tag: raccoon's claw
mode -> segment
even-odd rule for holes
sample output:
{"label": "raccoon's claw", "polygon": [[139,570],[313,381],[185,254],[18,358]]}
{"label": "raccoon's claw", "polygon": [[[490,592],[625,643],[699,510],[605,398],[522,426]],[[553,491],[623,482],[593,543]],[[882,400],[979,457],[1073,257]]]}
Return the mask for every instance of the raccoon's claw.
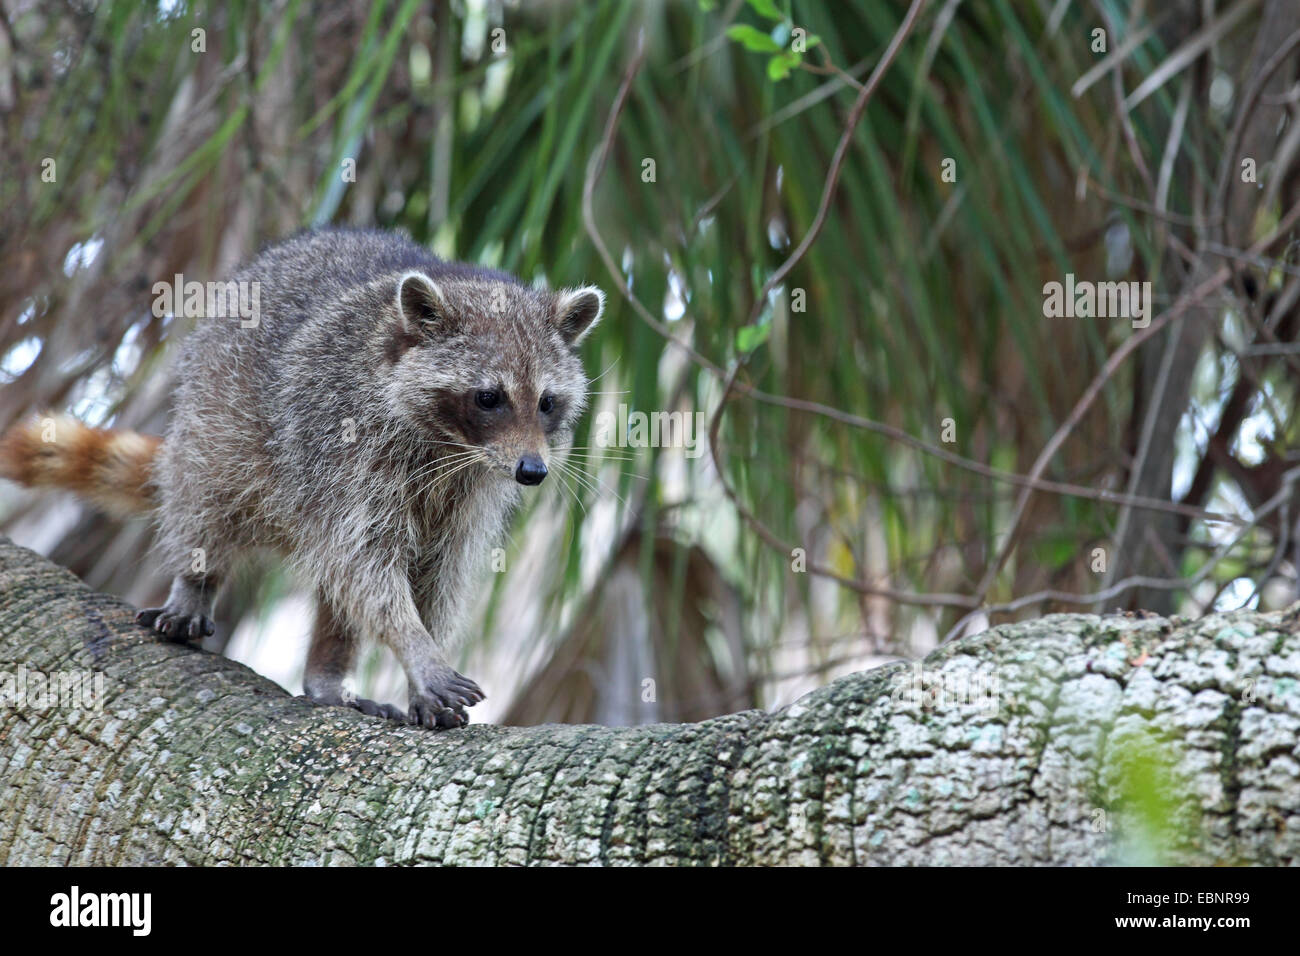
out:
{"label": "raccoon's claw", "polygon": [[345,699],[344,704],[370,716],[383,718],[403,723],[407,723],[407,715],[393,704],[382,704],[369,699],[359,698]]}
{"label": "raccoon's claw", "polygon": [[416,700],[411,703],[408,717],[409,723],[429,729],[452,729],[465,726],[469,721],[468,715],[462,707],[451,708],[426,700]]}
{"label": "raccoon's claw", "polygon": [[157,632],[169,640],[177,642],[199,640],[214,633],[215,627],[212,621],[202,614],[184,614],[169,611],[164,607],[138,610],[135,621],[139,624]]}
{"label": "raccoon's claw", "polygon": [[475,682],[448,668],[443,668],[427,682],[421,693],[412,695],[409,717],[411,723],[428,728],[452,728],[465,726],[470,721],[465,709],[485,699],[485,695]]}
{"label": "raccoon's claw", "polygon": [[436,718],[436,724],[439,729],[455,729],[461,727],[467,726],[469,722],[468,714],[463,710],[448,710],[438,714]]}

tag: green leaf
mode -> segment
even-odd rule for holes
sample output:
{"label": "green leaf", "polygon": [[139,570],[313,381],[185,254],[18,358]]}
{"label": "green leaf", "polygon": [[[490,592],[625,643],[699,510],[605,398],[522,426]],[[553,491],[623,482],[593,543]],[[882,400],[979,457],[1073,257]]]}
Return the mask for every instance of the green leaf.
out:
{"label": "green leaf", "polygon": [[786,51],[770,59],[767,66],[767,75],[774,81],[779,81],[788,77],[792,69],[802,63],[802,54]]}
{"label": "green leaf", "polygon": [[751,51],[773,53],[780,52],[782,48],[768,35],[751,26],[743,24],[737,24],[728,28],[726,33],[729,38],[742,44]]}
{"label": "green leaf", "polygon": [[748,0],[750,7],[756,11],[759,15],[772,20],[781,20],[785,19],[784,15],[776,8],[775,0]]}
{"label": "green leaf", "polygon": [[710,12],[717,8],[717,0],[698,0],[699,9],[703,12]]}
{"label": "green leaf", "polygon": [[769,337],[771,328],[770,324],[744,326],[738,330],[735,343],[742,354],[749,354],[763,344]]}

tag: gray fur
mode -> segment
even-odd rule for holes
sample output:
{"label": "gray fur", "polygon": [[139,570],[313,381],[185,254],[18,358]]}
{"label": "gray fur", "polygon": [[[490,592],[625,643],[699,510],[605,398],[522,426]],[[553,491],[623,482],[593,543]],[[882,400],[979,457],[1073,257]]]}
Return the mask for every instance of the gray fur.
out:
{"label": "gray fur", "polygon": [[[362,640],[382,640],[395,652],[409,679],[411,721],[428,726],[460,724],[483,692],[448,666],[441,650],[458,637],[475,583],[522,493],[513,476],[521,454],[562,455],[585,403],[586,377],[572,347],[599,318],[604,298],[594,289],[553,292],[535,289],[504,273],[440,261],[406,238],[379,232],[326,230],[303,233],[269,248],[231,276],[237,282],[260,282],[260,318],[255,328],[243,328],[237,318],[203,318],[185,345],[174,414],[154,470],[160,492],[161,550],[178,577],[165,608],[142,614],[144,622],[181,637],[204,630],[213,594],[242,555],[265,547],[282,554],[317,593],[319,606],[305,681],[306,693],[325,703],[352,703],[371,713],[382,705],[346,700],[341,683]],[[509,407],[480,408],[480,391],[500,389]],[[205,574],[192,572],[194,548],[206,555]],[[538,411],[544,395],[556,400],[553,414]],[[460,457],[472,443],[479,458]]]}

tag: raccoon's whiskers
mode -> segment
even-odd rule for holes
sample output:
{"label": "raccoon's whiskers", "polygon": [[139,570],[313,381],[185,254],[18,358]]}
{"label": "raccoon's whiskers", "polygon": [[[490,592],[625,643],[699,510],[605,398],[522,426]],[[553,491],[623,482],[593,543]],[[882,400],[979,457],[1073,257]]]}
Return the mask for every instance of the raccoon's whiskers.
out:
{"label": "raccoon's whiskers", "polygon": [[589,379],[587,382],[588,385],[593,384],[600,379],[615,367],[619,359],[615,358],[603,371],[593,378]]}
{"label": "raccoon's whiskers", "polygon": [[594,462],[609,461],[636,461],[636,456],[619,453],[588,452],[588,451],[565,449],[555,449],[556,454],[561,455],[566,459],[575,459]]}
{"label": "raccoon's whiskers", "polygon": [[558,470],[555,472],[558,483],[557,487],[567,492],[578,505],[585,516],[586,512],[585,506],[578,495],[570,486],[562,471]]}
{"label": "raccoon's whiskers", "polygon": [[469,451],[437,458],[421,466],[411,475],[406,479],[409,485],[430,472],[437,472],[441,467],[448,466],[467,458],[482,454],[482,451]]}
{"label": "raccoon's whiskers", "polygon": [[439,474],[420,492],[421,496],[429,494],[437,486],[448,481],[453,476],[480,461],[486,460],[486,456],[481,453],[477,453],[468,460],[457,464],[448,471]]}
{"label": "raccoon's whiskers", "polygon": [[566,453],[564,457],[598,462],[605,461],[635,461],[635,456],[619,455],[606,455],[581,452],[569,452],[565,449]]}
{"label": "raccoon's whiskers", "polygon": [[558,479],[569,492],[575,496],[575,500],[580,500],[580,496],[576,494],[571,486],[567,476],[571,474],[570,469],[562,462],[556,459],[552,459],[551,464],[551,469]]}
{"label": "raccoon's whiskers", "polygon": [[[571,465],[557,461],[553,462],[558,465],[561,473],[567,472],[583,487],[595,496],[599,497],[601,488],[608,492],[626,506],[626,501],[615,491],[594,475],[588,475]],[[592,484],[592,479],[599,484],[599,488]]]}
{"label": "raccoon's whiskers", "polygon": [[627,503],[615,490],[607,485],[604,481],[594,474],[587,475],[603,489],[610,493],[626,507]]}
{"label": "raccoon's whiskers", "polygon": [[619,453],[625,453],[628,449],[624,448],[596,445],[570,445],[566,446],[556,446],[556,450],[591,451],[596,452]]}
{"label": "raccoon's whiskers", "polygon": [[445,445],[468,449],[485,450],[484,446],[451,441],[425,438],[416,438],[415,441],[421,444],[428,444]]}

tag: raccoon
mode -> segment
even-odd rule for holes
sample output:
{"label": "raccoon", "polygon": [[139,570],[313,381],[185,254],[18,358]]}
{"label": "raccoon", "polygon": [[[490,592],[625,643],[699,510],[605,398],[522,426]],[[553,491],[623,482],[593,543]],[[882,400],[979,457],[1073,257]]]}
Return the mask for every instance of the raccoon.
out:
{"label": "raccoon", "polygon": [[[380,231],[310,230],[266,249],[230,277],[241,288],[258,290],[255,322],[213,317],[201,319],[183,344],[174,407],[164,438],[89,427],[65,416],[17,425],[0,442],[0,473],[25,485],[68,488],[116,514],[152,510],[158,521],[157,548],[174,578],[164,606],[140,610],[137,621],[173,641],[194,640],[212,632],[212,600],[240,558],[263,548],[279,552],[314,590],[316,610],[303,686],[313,700],[426,727],[459,727],[468,722],[467,708],[485,699],[478,685],[449,666],[443,650],[459,636],[477,576],[528,486],[537,486],[567,453],[589,384],[575,349],[603,315],[604,294],[593,286],[545,292],[501,271],[439,260],[408,238]],[[343,688],[361,642],[380,640],[392,649],[408,676],[409,710],[354,697]]]}

